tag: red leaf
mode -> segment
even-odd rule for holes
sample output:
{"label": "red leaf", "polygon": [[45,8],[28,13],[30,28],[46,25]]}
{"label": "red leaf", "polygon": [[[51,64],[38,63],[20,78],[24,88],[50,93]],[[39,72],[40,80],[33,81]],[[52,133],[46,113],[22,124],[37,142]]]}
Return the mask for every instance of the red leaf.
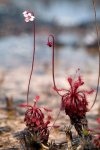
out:
{"label": "red leaf", "polygon": [[21,104],[17,105],[20,107],[32,107],[32,106],[28,104],[23,103]]}
{"label": "red leaf", "polygon": [[92,89],[89,91],[85,90],[87,91],[82,91],[87,94],[91,94],[95,91]]}
{"label": "red leaf", "polygon": [[52,110],[44,107],[41,107],[47,112],[52,112]]}
{"label": "red leaf", "polygon": [[78,77],[78,78],[80,85],[83,85],[84,83],[81,78],[81,76]]}
{"label": "red leaf", "polygon": [[49,114],[48,117],[49,122],[52,118]]}
{"label": "red leaf", "polygon": [[44,126],[47,126],[50,122],[51,121],[46,121],[48,122],[44,123]]}
{"label": "red leaf", "polygon": [[34,118],[32,118],[32,122],[36,122],[36,119]]}
{"label": "red leaf", "polygon": [[41,97],[37,95],[35,98],[35,99],[37,102],[40,98]]}
{"label": "red leaf", "polygon": [[72,84],[73,79],[71,77],[67,77],[69,78],[67,79],[70,85]]}
{"label": "red leaf", "polygon": [[36,125],[40,125],[40,121],[38,119],[36,122]]}

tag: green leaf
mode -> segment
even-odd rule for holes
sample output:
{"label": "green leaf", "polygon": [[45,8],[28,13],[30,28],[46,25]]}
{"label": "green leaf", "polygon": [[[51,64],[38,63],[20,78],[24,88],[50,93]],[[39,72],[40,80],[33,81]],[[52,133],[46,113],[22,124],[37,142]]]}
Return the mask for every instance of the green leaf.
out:
{"label": "green leaf", "polygon": [[89,135],[89,131],[85,129],[82,131],[85,136]]}

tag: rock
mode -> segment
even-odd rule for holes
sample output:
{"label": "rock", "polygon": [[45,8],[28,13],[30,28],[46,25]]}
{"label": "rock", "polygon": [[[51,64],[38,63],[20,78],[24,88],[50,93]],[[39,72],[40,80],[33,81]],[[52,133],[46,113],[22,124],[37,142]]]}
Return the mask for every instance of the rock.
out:
{"label": "rock", "polygon": [[2,134],[6,132],[10,132],[11,130],[12,129],[8,126],[4,126],[6,127],[0,127],[0,134]]}

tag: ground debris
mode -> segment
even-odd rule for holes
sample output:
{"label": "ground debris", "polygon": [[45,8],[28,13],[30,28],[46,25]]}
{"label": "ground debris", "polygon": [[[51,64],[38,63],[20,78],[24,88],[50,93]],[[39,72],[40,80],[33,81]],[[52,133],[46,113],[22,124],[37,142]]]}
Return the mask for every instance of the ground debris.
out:
{"label": "ground debris", "polygon": [[0,127],[0,134],[2,134],[6,132],[10,132],[11,130],[12,129],[8,126],[4,126],[6,127]]}

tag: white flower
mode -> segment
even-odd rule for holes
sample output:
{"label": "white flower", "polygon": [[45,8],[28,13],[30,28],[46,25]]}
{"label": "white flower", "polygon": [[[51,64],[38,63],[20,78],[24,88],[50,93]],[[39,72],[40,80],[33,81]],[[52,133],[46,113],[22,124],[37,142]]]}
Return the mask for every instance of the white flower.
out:
{"label": "white flower", "polygon": [[23,15],[25,18],[25,22],[35,21],[34,20],[35,18],[32,13],[28,11],[24,11],[23,14]]}

